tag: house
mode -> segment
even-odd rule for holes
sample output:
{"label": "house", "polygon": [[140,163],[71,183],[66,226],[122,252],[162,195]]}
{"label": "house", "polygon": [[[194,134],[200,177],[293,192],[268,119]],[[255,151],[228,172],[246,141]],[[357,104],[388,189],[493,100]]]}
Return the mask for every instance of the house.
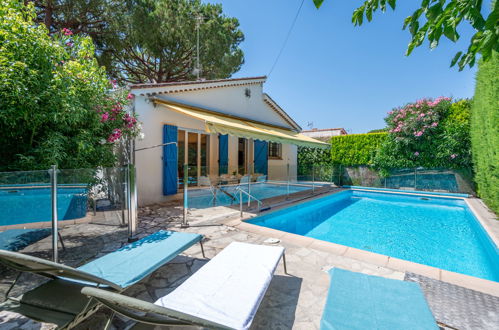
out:
{"label": "house", "polygon": [[314,128],[310,130],[305,130],[301,132],[304,135],[323,141],[329,141],[330,138],[334,136],[347,135],[346,129],[342,128],[334,128],[320,129]]}
{"label": "house", "polygon": [[134,109],[142,123],[144,138],[135,142],[135,160],[137,175],[139,206],[164,201],[184,188],[184,164],[188,164],[188,186],[197,186],[201,176],[215,177],[225,174],[235,177],[257,173],[264,175],[273,180],[282,180],[289,176],[296,177],[297,153],[297,145],[323,147],[328,145],[299,133],[301,128],[271,97],[263,92],[263,85],[267,77],[254,77],[221,80],[131,85],[131,92],[134,96]]}

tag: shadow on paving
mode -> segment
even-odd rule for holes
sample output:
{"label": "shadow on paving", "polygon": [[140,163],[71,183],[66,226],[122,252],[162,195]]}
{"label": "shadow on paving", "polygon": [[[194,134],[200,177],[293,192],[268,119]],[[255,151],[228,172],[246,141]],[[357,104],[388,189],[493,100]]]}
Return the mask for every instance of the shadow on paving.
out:
{"label": "shadow on paving", "polygon": [[[59,262],[72,267],[78,267],[88,262],[102,254],[106,254],[115,250],[127,243],[127,229],[120,227],[99,225],[100,230],[91,231],[96,228],[90,224],[82,224],[69,227],[61,228],[61,232],[66,250],[59,249]],[[10,296],[17,296],[46,282],[48,279],[42,276],[28,273],[24,273],[20,278],[18,283],[11,292]],[[46,238],[19,251],[18,252],[47,260],[52,260],[51,236]],[[17,272],[0,264],[0,302],[3,302],[6,291],[17,275]]]}
{"label": "shadow on paving", "polygon": [[[250,329],[260,330],[275,329],[292,329],[295,319],[295,314],[298,302],[298,299],[302,283],[302,279],[294,276],[274,275],[274,276],[256,314],[255,318]],[[130,328],[134,330],[169,329],[178,329],[178,327],[165,326],[157,327],[153,325],[143,324],[136,324]],[[123,322],[123,320],[118,319],[112,322],[116,329],[124,329],[130,326],[130,322]],[[86,325],[82,324],[80,330],[88,328],[88,324]],[[191,329],[191,327],[186,327],[182,329]],[[192,327],[192,329],[199,329],[199,327]]]}

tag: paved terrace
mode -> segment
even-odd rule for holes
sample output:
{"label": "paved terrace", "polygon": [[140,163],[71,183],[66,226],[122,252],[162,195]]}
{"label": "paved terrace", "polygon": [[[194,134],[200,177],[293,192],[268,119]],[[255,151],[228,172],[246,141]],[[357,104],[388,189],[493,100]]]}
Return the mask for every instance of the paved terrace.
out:
{"label": "paved terrace", "polygon": [[[499,297],[482,293],[410,273],[406,273],[359,260],[321,244],[284,236],[276,240],[263,231],[251,230],[238,220],[238,213],[233,209],[225,208],[225,217],[220,215],[224,208],[209,211],[191,212],[191,227],[184,230],[205,235],[204,245],[207,258],[211,258],[233,241],[285,246],[289,275],[284,274],[282,264],[279,266],[253,323],[252,329],[318,329],[329,283],[326,271],[332,267],[339,267],[350,270],[402,280],[416,281],[421,284],[434,315],[444,329],[490,329],[499,327]],[[91,223],[66,226],[61,231],[66,243],[66,251],[61,253],[61,261],[72,266],[78,266],[120,247],[126,243],[127,230],[107,214],[101,215]],[[207,262],[202,256],[199,245],[195,245],[171,262],[125,292],[125,294],[149,301],[155,301],[158,297],[168,294]],[[141,237],[162,229],[179,230],[182,209],[170,203],[141,209],[139,231]],[[53,329],[53,325],[34,322],[15,314],[0,312],[0,329]],[[109,310],[101,309],[90,319],[79,325],[78,329],[102,329]],[[25,248],[22,252],[50,258],[50,237]],[[16,295],[39,284],[43,279],[27,274],[12,294]],[[138,325],[132,321],[116,317],[111,325],[116,329],[152,329],[152,326]],[[0,292],[2,296],[16,274],[1,268]]]}

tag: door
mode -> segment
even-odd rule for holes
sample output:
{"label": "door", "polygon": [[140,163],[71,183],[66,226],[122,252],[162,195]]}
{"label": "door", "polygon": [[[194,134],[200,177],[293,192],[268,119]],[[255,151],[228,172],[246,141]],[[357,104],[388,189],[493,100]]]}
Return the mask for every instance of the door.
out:
{"label": "door", "polygon": [[228,174],[228,135],[219,135],[219,175],[224,174]]}
{"label": "door", "polygon": [[[178,160],[177,145],[173,143],[171,144],[163,146],[163,195],[171,195],[177,193],[177,184],[178,180],[177,167]],[[168,125],[164,125],[163,132],[163,143],[177,142],[177,132],[178,130],[176,126]]]}
{"label": "door", "polygon": [[268,142],[259,140],[255,140],[254,143],[254,172],[257,173],[267,175],[268,173]]}

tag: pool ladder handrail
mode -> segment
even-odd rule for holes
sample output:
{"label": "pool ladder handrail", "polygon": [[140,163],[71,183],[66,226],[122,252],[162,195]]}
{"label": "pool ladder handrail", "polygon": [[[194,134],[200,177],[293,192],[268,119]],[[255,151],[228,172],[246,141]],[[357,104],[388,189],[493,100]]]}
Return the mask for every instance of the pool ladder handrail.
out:
{"label": "pool ladder handrail", "polygon": [[261,205],[264,203],[249,193],[245,191],[239,186],[235,189],[236,192],[239,191],[240,198],[240,216],[242,219],[243,215],[243,202],[242,195],[243,193],[247,195],[248,197],[248,201],[252,201],[251,200],[252,197],[257,203],[257,207],[258,213],[260,213],[261,207]]}

